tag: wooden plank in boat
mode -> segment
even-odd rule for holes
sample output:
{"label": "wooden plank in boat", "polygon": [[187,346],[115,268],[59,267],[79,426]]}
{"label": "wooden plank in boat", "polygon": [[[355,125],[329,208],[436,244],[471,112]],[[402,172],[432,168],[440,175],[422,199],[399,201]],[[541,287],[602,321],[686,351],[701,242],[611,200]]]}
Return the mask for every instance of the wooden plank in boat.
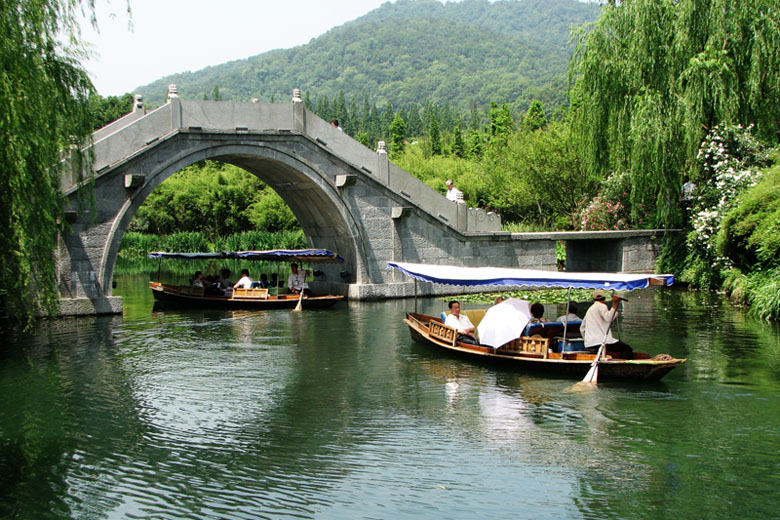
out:
{"label": "wooden plank in boat", "polygon": [[500,348],[503,350],[512,353],[537,356],[547,360],[549,353],[550,338],[544,338],[537,336],[530,337],[524,336],[511,341]]}
{"label": "wooden plank in boat", "polygon": [[429,330],[430,336],[452,346],[455,345],[457,337],[457,331],[438,322],[433,320],[429,322]]}
{"label": "wooden plank in boat", "polygon": [[237,288],[233,290],[233,299],[245,299],[249,298],[256,299],[268,299],[268,292],[269,292],[267,288]]}

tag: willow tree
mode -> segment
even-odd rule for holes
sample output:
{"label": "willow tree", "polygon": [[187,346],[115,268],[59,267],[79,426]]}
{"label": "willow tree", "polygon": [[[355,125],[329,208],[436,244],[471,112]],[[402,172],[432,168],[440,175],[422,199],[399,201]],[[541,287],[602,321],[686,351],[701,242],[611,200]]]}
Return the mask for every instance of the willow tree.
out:
{"label": "willow tree", "polygon": [[626,0],[608,3],[593,26],[582,29],[576,37],[576,49],[570,66],[571,82],[572,123],[584,164],[592,173],[603,177],[612,171],[629,171],[631,179],[630,201],[634,218],[646,208],[654,208],[656,225],[672,225],[679,216],[677,204],[683,174],[694,169],[698,146],[709,129],[721,123],[746,125],[755,124],[759,136],[773,140],[780,124],[780,21],[780,0]]}
{"label": "willow tree", "polygon": [[[76,153],[92,129],[87,99],[94,88],[78,61],[83,57],[83,48],[79,43],[79,30],[76,17],[81,13],[81,0],[3,0],[0,4],[0,136],[0,296],[0,316],[29,323],[38,309],[56,310],[57,297],[54,253],[59,233],[64,230],[63,207],[64,200],[60,189],[61,151],[71,149]],[[86,0],[88,10],[93,10],[94,0]]]}

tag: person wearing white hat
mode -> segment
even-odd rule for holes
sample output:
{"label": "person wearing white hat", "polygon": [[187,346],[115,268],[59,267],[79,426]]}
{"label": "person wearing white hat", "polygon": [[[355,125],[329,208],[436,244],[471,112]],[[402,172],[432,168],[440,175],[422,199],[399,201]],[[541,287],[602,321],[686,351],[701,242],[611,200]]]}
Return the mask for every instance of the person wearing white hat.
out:
{"label": "person wearing white hat", "polygon": [[605,292],[601,289],[596,289],[593,294],[594,302],[587,311],[580,327],[580,332],[584,340],[585,350],[593,353],[597,352],[602,343],[606,343],[606,351],[613,352],[620,352],[623,357],[631,358],[633,351],[630,346],[612,336],[611,325],[618,315],[618,303],[621,297],[615,293],[612,297],[612,307],[607,304]]}
{"label": "person wearing white hat", "polygon": [[461,191],[454,187],[453,182],[450,178],[446,182],[447,189],[446,198],[451,201],[457,202],[459,198],[459,195],[462,195]]}

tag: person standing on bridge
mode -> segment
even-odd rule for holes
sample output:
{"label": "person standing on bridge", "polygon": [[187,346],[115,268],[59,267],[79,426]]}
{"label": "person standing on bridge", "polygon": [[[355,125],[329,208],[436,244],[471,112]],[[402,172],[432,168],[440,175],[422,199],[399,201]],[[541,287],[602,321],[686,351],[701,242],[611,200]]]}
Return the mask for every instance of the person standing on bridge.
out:
{"label": "person standing on bridge", "polygon": [[446,182],[447,190],[446,197],[448,200],[456,202],[463,201],[463,193],[459,189],[455,188],[451,179],[448,179]]}

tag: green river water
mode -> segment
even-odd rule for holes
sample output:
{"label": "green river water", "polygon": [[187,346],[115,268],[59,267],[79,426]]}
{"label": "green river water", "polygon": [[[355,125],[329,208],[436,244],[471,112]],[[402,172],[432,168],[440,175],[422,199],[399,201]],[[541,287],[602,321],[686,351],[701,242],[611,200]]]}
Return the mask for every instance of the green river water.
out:
{"label": "green river water", "polygon": [[[412,342],[402,318],[414,301],[344,302],[329,310],[303,312],[155,311],[145,275],[120,275],[115,293],[125,297],[125,316],[48,321],[34,334],[7,335],[0,350],[0,518],[27,519],[68,518],[254,519],[263,518],[393,519],[430,518],[629,519],[780,518],[780,340],[777,326],[757,321],[715,295],[675,289],[632,293],[620,323],[620,335],[637,350],[689,358],[687,362],[656,384],[601,383],[592,393],[569,392],[573,381],[514,371],[452,356]],[[442,300],[419,301],[419,311],[436,315],[447,306]],[[548,317],[560,310],[548,305]]]}

